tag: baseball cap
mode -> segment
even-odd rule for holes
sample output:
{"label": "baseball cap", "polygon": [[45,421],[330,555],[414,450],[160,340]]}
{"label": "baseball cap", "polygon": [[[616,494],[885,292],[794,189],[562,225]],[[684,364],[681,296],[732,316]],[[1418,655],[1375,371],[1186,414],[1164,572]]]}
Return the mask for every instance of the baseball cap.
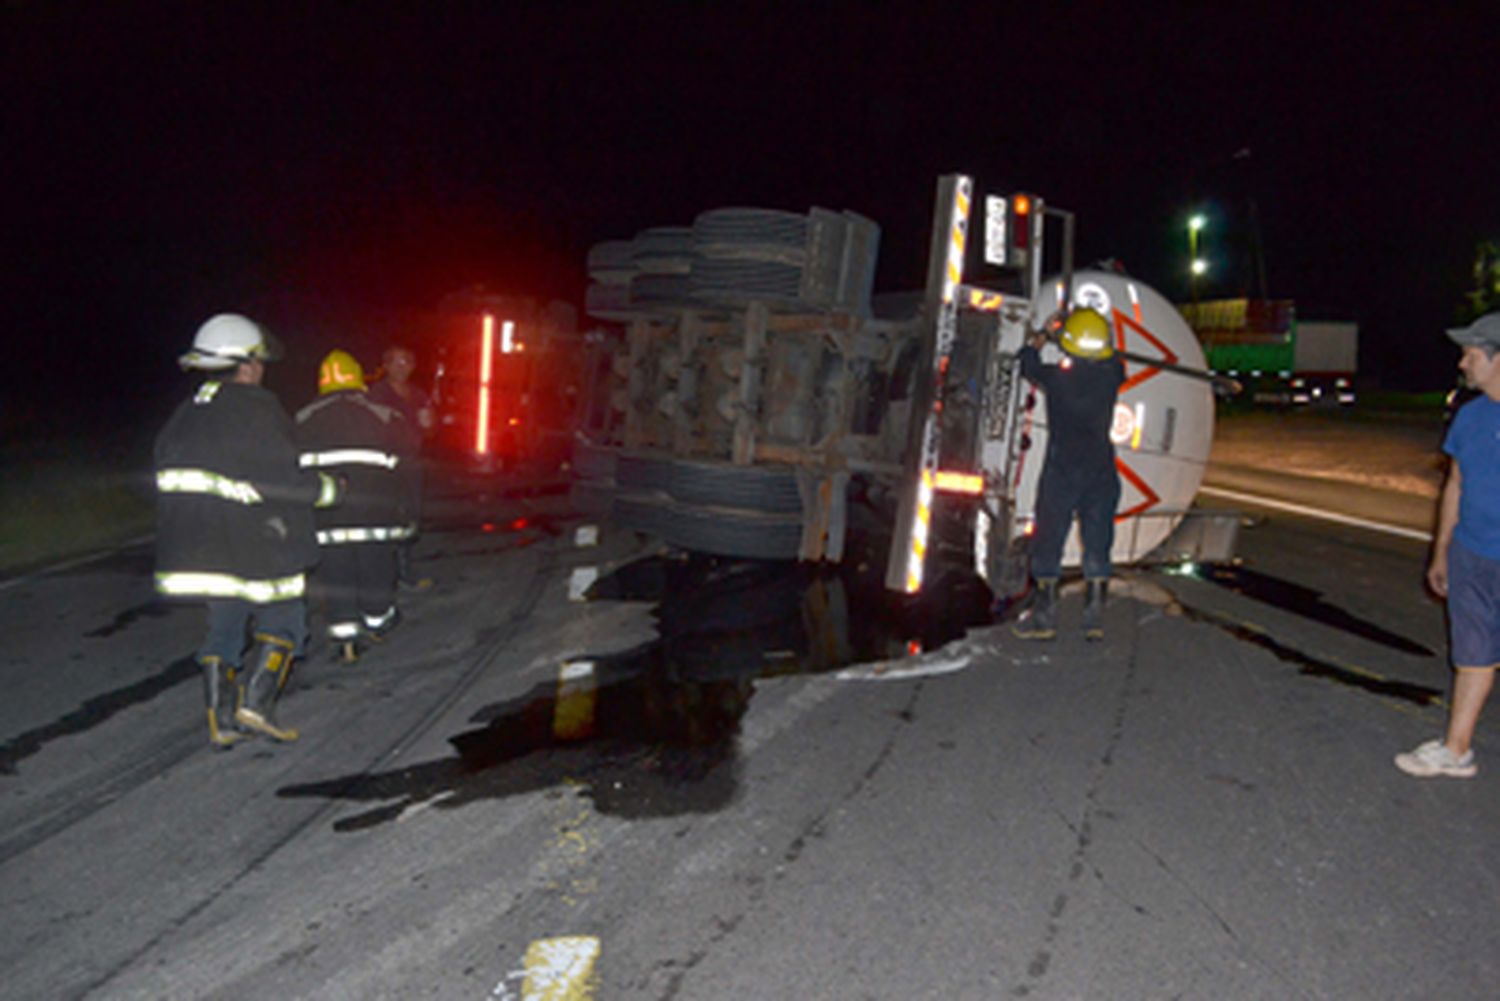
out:
{"label": "baseball cap", "polygon": [[1484,314],[1466,327],[1447,329],[1447,336],[1462,347],[1477,346],[1500,350],[1500,311]]}

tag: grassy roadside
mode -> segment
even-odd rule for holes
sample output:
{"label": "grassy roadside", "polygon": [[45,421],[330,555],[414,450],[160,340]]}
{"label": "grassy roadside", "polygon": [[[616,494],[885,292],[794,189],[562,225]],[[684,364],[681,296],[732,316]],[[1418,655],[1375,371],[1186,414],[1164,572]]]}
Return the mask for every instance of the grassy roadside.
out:
{"label": "grassy roadside", "polygon": [[149,434],[116,431],[20,443],[8,441],[0,453],[0,575],[10,576],[97,551],[150,532],[154,516],[154,493],[151,479]]}

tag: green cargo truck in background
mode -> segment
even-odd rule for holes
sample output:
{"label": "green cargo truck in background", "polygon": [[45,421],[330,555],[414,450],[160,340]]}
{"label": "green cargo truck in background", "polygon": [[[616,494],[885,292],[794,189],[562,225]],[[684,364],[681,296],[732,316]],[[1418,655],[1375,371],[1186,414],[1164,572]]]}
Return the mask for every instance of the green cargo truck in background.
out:
{"label": "green cargo truck in background", "polygon": [[1234,378],[1246,388],[1242,398],[1259,405],[1282,406],[1350,406],[1357,400],[1354,387],[1357,368],[1358,327],[1357,323],[1299,320],[1292,300],[1239,299],[1205,301],[1178,307],[1201,341],[1208,367],[1216,373]]}

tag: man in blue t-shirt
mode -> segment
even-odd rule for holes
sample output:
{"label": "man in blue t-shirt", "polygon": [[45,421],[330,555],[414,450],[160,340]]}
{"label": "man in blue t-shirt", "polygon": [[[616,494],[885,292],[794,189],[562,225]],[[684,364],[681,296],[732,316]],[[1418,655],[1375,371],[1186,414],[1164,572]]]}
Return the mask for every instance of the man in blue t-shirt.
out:
{"label": "man in blue t-shirt", "polygon": [[1434,592],[1447,600],[1451,656],[1456,676],[1446,735],[1395,757],[1396,766],[1415,776],[1471,777],[1478,771],[1471,745],[1479,714],[1492,689],[1496,668],[1500,666],[1500,311],[1484,315],[1466,328],[1449,330],[1447,335],[1464,349],[1458,365],[1467,384],[1481,393],[1460,409],[1445,439],[1444,450],[1452,458],[1438,508],[1438,524],[1426,580]]}

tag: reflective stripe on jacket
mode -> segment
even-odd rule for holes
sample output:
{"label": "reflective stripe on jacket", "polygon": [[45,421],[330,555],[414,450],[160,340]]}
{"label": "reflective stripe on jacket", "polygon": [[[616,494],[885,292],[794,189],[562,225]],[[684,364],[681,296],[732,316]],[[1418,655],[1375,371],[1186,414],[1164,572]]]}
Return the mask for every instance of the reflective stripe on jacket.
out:
{"label": "reflective stripe on jacket", "polygon": [[172,597],[217,598],[236,598],[259,604],[303,597],[306,590],[306,574],[300,573],[271,580],[251,580],[220,573],[179,571],[157,573],[155,579],[156,588],[161,594]]}
{"label": "reflective stripe on jacket", "polygon": [[206,494],[245,504],[260,504],[263,499],[252,483],[223,476],[208,470],[196,469],[174,469],[159,470],[156,479],[158,492],[167,493]]}
{"label": "reflective stripe on jacket", "polygon": [[415,537],[418,528],[414,523],[405,525],[318,529],[316,533],[317,541],[322,545],[394,541],[399,541]]}
{"label": "reflective stripe on jacket", "polygon": [[261,386],[209,380],[179,406],[157,437],[154,451],[158,507],[156,585],[161,594],[176,598],[238,598],[260,602],[302,596],[302,573],[316,561],[319,552],[313,532],[312,507],[321,487],[317,471],[300,469],[292,422],[274,395]]}
{"label": "reflective stripe on jacket", "polygon": [[419,437],[398,410],[372,402],[363,389],[330,392],[300,410],[296,416],[300,466],[339,476],[345,487],[338,505],[316,514],[317,540],[322,546],[397,541],[414,536],[420,473],[415,462]]}
{"label": "reflective stripe on jacket", "polygon": [[345,465],[369,465],[395,469],[400,463],[400,457],[394,454],[373,449],[342,448],[319,452],[303,452],[299,458],[299,465],[305,468],[335,467]]}

